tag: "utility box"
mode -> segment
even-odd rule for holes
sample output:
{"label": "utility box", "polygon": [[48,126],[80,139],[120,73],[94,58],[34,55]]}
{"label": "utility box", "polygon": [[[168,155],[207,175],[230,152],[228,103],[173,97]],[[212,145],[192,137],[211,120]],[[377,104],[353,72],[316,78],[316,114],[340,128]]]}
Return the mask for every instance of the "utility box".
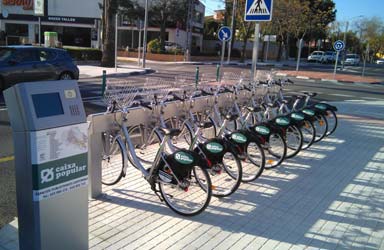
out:
{"label": "utility box", "polygon": [[15,148],[16,184],[19,230],[19,242],[20,250],[83,250],[88,249],[88,169],[87,162],[88,142],[86,117],[77,82],[69,81],[54,81],[23,83],[18,84],[4,91],[4,95],[12,129]]}
{"label": "utility box", "polygon": [[56,47],[56,46],[58,42],[58,36],[57,32],[44,32],[44,42],[45,40],[44,46],[47,47]]}

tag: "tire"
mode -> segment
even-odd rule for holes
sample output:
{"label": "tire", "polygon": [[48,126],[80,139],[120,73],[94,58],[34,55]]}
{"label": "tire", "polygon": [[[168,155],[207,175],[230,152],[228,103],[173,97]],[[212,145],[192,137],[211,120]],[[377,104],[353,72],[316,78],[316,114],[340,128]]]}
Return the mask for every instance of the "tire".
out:
{"label": "tire", "polygon": [[167,128],[169,128],[180,129],[181,131],[179,135],[172,138],[171,142],[174,147],[181,149],[183,148],[188,149],[192,141],[192,140],[194,133],[192,129],[182,120],[178,118],[170,118],[165,121],[165,124]]}
{"label": "tire", "polygon": [[300,128],[301,131],[303,136],[303,142],[302,149],[304,150],[308,148],[314,143],[316,136],[316,132],[315,128],[313,124],[310,120],[304,120],[304,122],[302,126]]}
{"label": "tire", "polygon": [[265,169],[271,169],[281,165],[285,158],[287,151],[287,146],[285,142],[285,141],[280,134],[276,133],[272,133],[270,136],[269,141],[266,145],[263,145],[265,150],[264,149],[265,157]]}
{"label": "tire", "polygon": [[301,130],[295,125],[290,125],[290,126],[286,128],[286,130],[285,141],[287,146],[287,150],[285,158],[291,158],[297,155],[300,151],[302,147],[303,143],[303,136]]}
{"label": "tire", "polygon": [[[142,164],[147,165],[152,165],[155,159],[156,154],[159,148],[161,142],[161,138],[155,133],[153,129],[150,128],[143,125],[138,125],[132,127],[128,129],[128,133],[131,141],[134,147],[133,151],[134,150],[138,159],[139,159]],[[136,165],[129,153],[128,155],[128,159],[135,167]]]}
{"label": "tire", "polygon": [[73,74],[70,72],[64,72],[60,74],[59,79],[60,80],[70,80],[74,79]]}
{"label": "tire", "polygon": [[4,79],[1,77],[0,78],[0,91],[4,91],[5,90],[9,87],[10,87],[10,85],[6,83]]}
{"label": "tire", "polygon": [[316,133],[316,137],[314,141],[314,142],[318,142],[323,139],[326,135],[328,128],[328,124],[326,119],[324,115],[320,114],[319,114],[314,117],[314,119],[313,124],[315,128]]}
{"label": "tire", "polygon": [[243,162],[242,164],[243,170],[243,176],[242,181],[245,182],[250,182],[256,179],[261,175],[264,170],[265,166],[265,156],[264,151],[260,144],[257,142],[249,142],[246,148],[246,158]]}
{"label": "tire", "polygon": [[161,195],[167,206],[175,212],[181,215],[186,216],[193,216],[199,214],[206,209],[209,204],[212,195],[211,182],[209,175],[207,171],[204,167],[198,166],[194,166],[190,177],[185,181],[189,181],[188,189],[183,189],[176,184],[161,182],[163,181],[159,181],[159,188]]}
{"label": "tire", "polygon": [[123,169],[125,164],[125,160],[123,148],[123,143],[120,137],[114,137],[107,134],[103,134],[102,141],[103,148],[102,152],[101,171],[102,169],[101,182],[105,185],[113,185],[119,182],[123,176]]}
{"label": "tire", "polygon": [[338,121],[337,116],[335,112],[336,111],[331,110],[327,110],[326,113],[326,118],[328,126],[326,136],[328,136],[332,134],[336,129],[338,125]]}
{"label": "tire", "polygon": [[238,157],[232,152],[229,151],[224,154],[223,159],[223,164],[217,164],[208,169],[212,185],[212,195],[216,197],[225,197],[230,195],[235,192],[238,188],[242,180],[242,165]]}

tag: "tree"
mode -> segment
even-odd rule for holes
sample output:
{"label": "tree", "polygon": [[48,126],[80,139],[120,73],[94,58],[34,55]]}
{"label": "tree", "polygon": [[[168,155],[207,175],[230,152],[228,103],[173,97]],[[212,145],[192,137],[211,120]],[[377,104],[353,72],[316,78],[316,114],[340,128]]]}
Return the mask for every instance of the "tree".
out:
{"label": "tree", "polygon": [[244,12],[246,1],[244,0],[238,0],[238,5],[236,9],[236,17],[238,25],[237,27],[238,33],[238,39],[243,42],[243,44],[241,54],[241,61],[244,61],[246,57],[246,46],[248,41],[251,37],[255,28],[255,23],[253,22],[244,22]]}
{"label": "tree", "polygon": [[166,28],[171,26],[175,27],[177,22],[186,23],[187,11],[185,7],[188,3],[187,0],[155,0],[151,2],[149,13],[150,19],[150,23],[160,27],[160,40],[161,48],[164,49],[164,47],[166,36]]}
{"label": "tree", "polygon": [[369,58],[373,59],[379,53],[383,53],[384,51],[384,25],[382,19],[381,19],[377,17],[373,17],[368,19],[363,19],[360,25],[359,24],[360,28],[358,31],[360,33],[360,37],[362,44],[362,50],[365,50],[369,43],[370,53]]}
{"label": "tree", "polygon": [[103,29],[103,40],[102,38],[103,46],[103,51],[101,63],[102,67],[113,67],[115,63],[115,58],[114,54],[115,50],[114,48],[115,40],[115,16],[117,12],[118,6],[118,0],[104,0],[103,13],[103,17],[104,22]]}
{"label": "tree", "polygon": [[210,18],[206,18],[204,21],[204,29],[203,34],[204,40],[217,40],[217,36],[216,33],[218,30],[220,26],[220,24],[211,17]]}

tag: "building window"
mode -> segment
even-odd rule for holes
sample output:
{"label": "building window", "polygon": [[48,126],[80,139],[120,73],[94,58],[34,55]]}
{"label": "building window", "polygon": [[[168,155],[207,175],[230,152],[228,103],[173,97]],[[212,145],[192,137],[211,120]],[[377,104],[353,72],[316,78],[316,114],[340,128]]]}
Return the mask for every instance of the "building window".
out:
{"label": "building window", "polygon": [[194,22],[201,24],[203,24],[203,13],[199,12],[195,12],[194,18]]}
{"label": "building window", "polygon": [[28,25],[26,24],[19,24],[7,23],[5,24],[7,35],[10,36],[28,36]]}

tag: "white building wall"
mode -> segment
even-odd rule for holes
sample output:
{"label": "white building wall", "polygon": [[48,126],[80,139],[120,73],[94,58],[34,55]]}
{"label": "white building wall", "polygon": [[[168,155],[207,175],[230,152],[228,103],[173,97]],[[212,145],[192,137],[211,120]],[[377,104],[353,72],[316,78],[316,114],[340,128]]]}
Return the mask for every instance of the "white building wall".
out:
{"label": "white building wall", "polygon": [[48,12],[50,16],[66,16],[77,17],[96,18],[100,18],[102,14],[102,10],[99,7],[98,3],[102,3],[102,0],[49,0],[48,7]]}

